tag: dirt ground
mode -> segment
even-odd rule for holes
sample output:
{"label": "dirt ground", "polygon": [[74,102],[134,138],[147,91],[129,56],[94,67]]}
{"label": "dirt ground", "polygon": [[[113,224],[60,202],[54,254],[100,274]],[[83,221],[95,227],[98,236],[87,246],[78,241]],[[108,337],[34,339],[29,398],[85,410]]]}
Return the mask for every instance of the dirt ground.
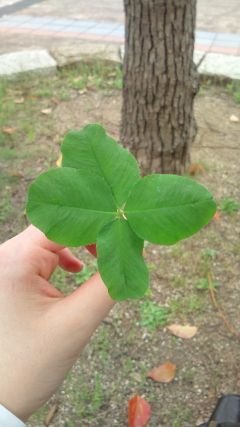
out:
{"label": "dirt ground", "polygon": [[[151,272],[151,292],[141,300],[118,303],[98,330],[61,388],[48,404],[29,420],[28,427],[42,427],[50,410],[57,409],[49,424],[54,427],[127,427],[127,402],[133,395],[138,394],[145,397],[152,407],[152,416],[148,427],[192,427],[208,419],[218,397],[224,393],[240,393],[240,373],[239,369],[240,347],[240,208],[240,167],[239,163],[240,143],[240,123],[231,121],[230,116],[240,116],[239,106],[226,88],[205,85],[201,89],[196,101],[196,114],[198,125],[198,135],[192,150],[192,161],[196,174],[193,178],[205,184],[214,195],[219,207],[219,216],[199,233],[191,238],[171,247],[161,247],[150,244],[146,247],[146,259]],[[1,85],[0,158],[0,241],[5,240],[21,230],[27,223],[24,211],[27,189],[31,181],[43,170],[55,165],[62,136],[68,129],[81,127],[89,122],[101,122],[113,136],[119,136],[121,93],[115,81],[111,88],[94,78],[92,83],[83,83],[70,71],[57,76],[26,79],[16,82],[6,82]],[[78,251],[88,266],[82,274],[75,276],[57,270],[52,281],[64,292],[68,293],[95,271],[96,264],[83,248]],[[177,368],[175,379],[169,384],[157,383],[146,377],[146,372],[168,360],[176,364]],[[172,336],[166,327],[173,323],[196,325],[198,331],[194,338],[186,340]],[[162,306],[168,309],[164,320],[158,316]]]}

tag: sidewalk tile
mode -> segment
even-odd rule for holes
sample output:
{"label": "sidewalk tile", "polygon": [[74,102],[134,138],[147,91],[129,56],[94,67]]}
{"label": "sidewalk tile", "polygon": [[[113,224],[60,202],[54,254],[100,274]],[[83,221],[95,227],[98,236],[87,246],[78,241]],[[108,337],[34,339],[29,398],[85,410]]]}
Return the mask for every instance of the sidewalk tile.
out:
{"label": "sidewalk tile", "polygon": [[27,22],[31,21],[32,17],[28,15],[9,15],[7,16],[2,18],[7,19],[8,22],[14,22],[16,23]]}
{"label": "sidewalk tile", "polygon": [[106,42],[112,43],[123,44],[124,42],[124,35],[122,36],[114,36],[111,34],[108,35],[104,37],[103,36],[103,41],[108,41]]}
{"label": "sidewalk tile", "polygon": [[57,37],[58,32],[57,31],[45,30],[44,31],[40,28],[39,28],[32,30],[30,34],[33,35],[43,37],[49,37],[49,36],[53,37]]}
{"label": "sidewalk tile", "polygon": [[37,24],[44,25],[54,21],[54,18],[49,16],[50,17],[43,18],[45,17],[38,18],[40,17],[32,17],[30,22],[34,22],[32,23]]}
{"label": "sidewalk tile", "polygon": [[65,29],[65,26],[61,23],[60,23],[57,21],[53,21],[51,22],[50,22],[40,26],[43,30],[44,32],[45,28],[47,30],[59,31],[60,29],[60,31]]}
{"label": "sidewalk tile", "polygon": [[63,30],[62,28],[61,32],[66,33],[66,37],[68,33],[74,32],[79,33],[85,32],[85,29],[82,29],[79,27],[80,28],[76,27],[71,26],[67,27],[63,27]]}
{"label": "sidewalk tile", "polygon": [[102,36],[109,34],[111,31],[111,29],[104,27],[97,26],[95,27],[89,28],[84,31],[88,34],[89,34],[104,35]]}
{"label": "sidewalk tile", "polygon": [[217,33],[216,40],[231,41],[233,41],[240,42],[240,34],[223,33]]}
{"label": "sidewalk tile", "polygon": [[70,19],[60,19],[59,17],[59,19],[55,17],[52,17],[52,21],[54,21],[64,26],[68,26],[75,22],[77,23],[81,21]]}
{"label": "sidewalk tile", "polygon": [[15,23],[16,28],[24,28],[33,29],[38,28],[42,25],[40,24],[35,24],[32,22],[27,22],[23,23],[19,23],[17,26]]}
{"label": "sidewalk tile", "polygon": [[85,34],[80,32],[74,31],[68,32],[66,33],[64,28],[64,31],[60,31],[55,33],[56,38],[57,37],[66,38],[80,38]]}
{"label": "sidewalk tile", "polygon": [[205,38],[209,40],[213,40],[216,36],[216,33],[213,32],[199,31],[197,29],[196,34],[196,38],[199,38],[203,39]]}
{"label": "sidewalk tile", "polygon": [[200,51],[204,52],[208,52],[209,50],[209,46],[204,44],[199,43],[195,43],[195,45],[194,49]]}
{"label": "sidewalk tile", "polygon": [[109,34],[112,36],[116,36],[123,37],[124,35],[124,27],[122,26],[120,26],[114,30]]}
{"label": "sidewalk tile", "polygon": [[89,20],[90,21],[78,20],[69,20],[68,25],[66,26],[77,27],[86,28],[93,27],[98,25],[98,22]]}
{"label": "sidewalk tile", "polygon": [[213,43],[214,47],[216,44],[216,46],[220,46],[229,47],[238,48],[240,45],[240,37],[239,40],[234,40],[236,39],[232,40],[228,39],[228,40],[215,39]]}
{"label": "sidewalk tile", "polygon": [[12,22],[6,22],[8,21],[4,22],[0,21],[0,28],[14,28],[16,27],[16,23]]}
{"label": "sidewalk tile", "polygon": [[101,22],[98,22],[95,26],[96,28],[100,28],[103,29],[103,27],[106,31],[107,32],[115,30],[119,25],[119,24],[112,22],[113,23],[109,22],[99,21]]}
{"label": "sidewalk tile", "polygon": [[196,37],[195,42],[195,44],[198,44],[203,45],[207,47],[211,46],[212,44],[213,46],[214,40],[215,39],[207,39]]}
{"label": "sidewalk tile", "polygon": [[237,56],[238,54],[238,47],[235,48],[231,47],[216,46],[212,46],[209,50],[209,52],[220,53],[220,54],[231,55]]}

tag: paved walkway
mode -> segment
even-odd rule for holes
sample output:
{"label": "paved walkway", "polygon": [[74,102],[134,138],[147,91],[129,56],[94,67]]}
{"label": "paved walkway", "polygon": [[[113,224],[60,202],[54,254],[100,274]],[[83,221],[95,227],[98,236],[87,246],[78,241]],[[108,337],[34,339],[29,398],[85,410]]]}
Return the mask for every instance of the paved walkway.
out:
{"label": "paved walkway", "polygon": [[[34,17],[30,15],[19,15],[18,14],[3,16],[0,20],[0,32],[1,36],[16,35],[30,38],[38,36],[42,38],[46,37],[78,39],[97,42],[106,42],[122,44],[124,41],[124,25],[116,22],[106,21],[87,20],[59,19],[52,16],[38,17]],[[220,53],[224,54],[240,56],[240,35],[236,34],[200,31],[196,31],[196,38],[195,49],[199,51]],[[0,45],[0,51],[6,51],[7,46]]]}
{"label": "paved walkway", "polygon": [[[99,0],[92,0],[88,2],[84,0],[46,0],[20,0],[16,1],[10,0],[0,0],[0,54],[18,51],[25,49],[45,49],[51,52],[58,50],[70,50],[75,46],[91,43],[95,45],[109,45],[122,46],[124,41],[124,25],[123,0],[102,0],[100,5]],[[219,54],[219,58],[230,57],[240,58],[240,13],[239,0],[228,0],[227,5],[225,0],[198,0],[198,12],[195,51],[198,58],[204,55]],[[236,67],[237,62],[233,59],[231,67]]]}

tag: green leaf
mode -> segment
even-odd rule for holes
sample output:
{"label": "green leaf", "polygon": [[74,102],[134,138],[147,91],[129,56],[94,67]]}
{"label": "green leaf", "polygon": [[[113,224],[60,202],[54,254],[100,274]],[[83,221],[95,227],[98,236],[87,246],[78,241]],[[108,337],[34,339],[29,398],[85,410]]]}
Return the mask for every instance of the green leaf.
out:
{"label": "green leaf", "polygon": [[127,221],[123,219],[118,219],[104,226],[99,235],[97,241],[98,265],[101,276],[107,287],[111,297],[116,300],[123,300],[129,298],[135,298],[143,296],[148,287],[148,271],[142,255],[143,249],[143,241],[139,239],[131,229]]}
{"label": "green leaf", "polygon": [[63,156],[62,166],[72,167],[84,171],[91,171],[91,174],[96,174],[104,178],[111,190],[118,207],[122,207],[135,183],[140,179],[140,174],[138,165],[136,159],[131,155],[129,151],[125,149],[109,136],[108,136],[102,126],[96,124],[85,126],[81,131],[71,131],[66,135],[61,149]]}
{"label": "green leaf", "polygon": [[89,244],[95,242],[99,231],[104,225],[112,220],[116,215],[116,207],[111,193],[105,182],[99,177],[71,168],[57,168],[49,171],[39,176],[34,183],[30,186],[27,207],[27,214],[30,221],[37,227],[45,233],[48,238],[58,243],[68,246],[76,246]]}
{"label": "green leaf", "polygon": [[126,204],[125,210],[125,214],[132,228],[139,237],[154,243],[170,245],[195,233],[202,227],[208,223],[216,211],[216,205],[211,195],[206,188],[190,179],[173,175],[158,175],[157,174],[144,177],[138,182],[133,189]]}

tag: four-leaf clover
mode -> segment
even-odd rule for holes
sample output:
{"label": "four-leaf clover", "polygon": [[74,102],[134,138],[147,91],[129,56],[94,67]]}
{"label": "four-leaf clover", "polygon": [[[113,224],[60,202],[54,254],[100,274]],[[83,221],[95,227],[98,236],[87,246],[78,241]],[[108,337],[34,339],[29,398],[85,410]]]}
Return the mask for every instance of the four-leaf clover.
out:
{"label": "four-leaf clover", "polygon": [[210,221],[216,210],[216,205],[209,191],[203,186],[191,179],[174,175],[153,174],[142,178],[136,160],[129,152],[108,135],[100,125],[95,124],[84,127],[81,131],[71,131],[66,135],[62,147],[62,167],[54,169],[40,175],[30,187],[28,196],[27,213],[29,220],[46,234],[49,239],[61,244],[74,247],[97,242],[98,267],[100,274],[112,298],[118,300],[143,296],[148,287],[148,270],[143,258],[144,240],[157,244],[170,245],[195,233]]}

